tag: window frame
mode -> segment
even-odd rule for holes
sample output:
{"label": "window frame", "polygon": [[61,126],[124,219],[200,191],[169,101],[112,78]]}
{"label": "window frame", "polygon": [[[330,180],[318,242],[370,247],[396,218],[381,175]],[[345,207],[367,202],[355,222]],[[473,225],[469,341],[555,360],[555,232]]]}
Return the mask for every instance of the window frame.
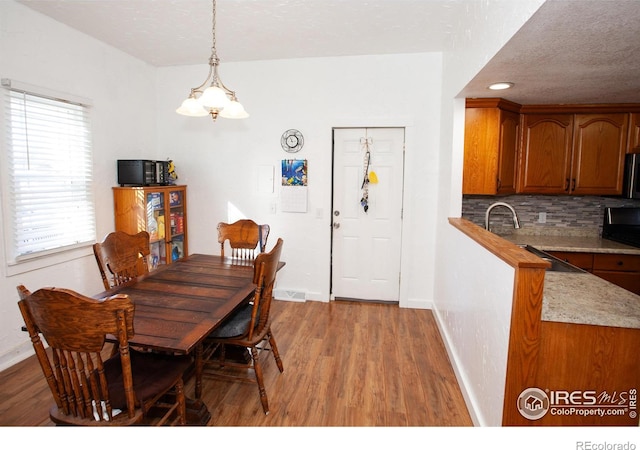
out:
{"label": "window frame", "polygon": [[[2,153],[1,183],[0,183],[3,219],[1,229],[4,241],[5,268],[8,276],[66,262],[92,254],[92,246],[96,239],[96,227],[95,175],[93,165],[93,153],[91,115],[91,102],[71,94],[56,92],[52,90],[7,79],[1,79],[1,94],[0,123],[4,124],[0,146]],[[12,195],[13,189],[12,182],[13,178],[10,165],[12,148],[11,143],[11,131],[8,114],[10,114],[11,91],[22,92],[29,95],[82,107],[86,112],[88,116],[83,120],[88,136],[87,150],[88,154],[89,176],[84,193],[91,205],[91,218],[88,222],[88,235],[81,242],[64,244],[57,247],[35,252],[25,255],[17,255],[16,247],[13,245],[15,224],[13,207],[14,203]]]}

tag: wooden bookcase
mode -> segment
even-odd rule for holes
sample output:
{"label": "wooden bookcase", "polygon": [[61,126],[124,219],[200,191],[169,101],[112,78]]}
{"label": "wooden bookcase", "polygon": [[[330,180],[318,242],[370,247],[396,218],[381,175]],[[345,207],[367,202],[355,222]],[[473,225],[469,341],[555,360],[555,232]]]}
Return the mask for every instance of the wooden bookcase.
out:
{"label": "wooden bookcase", "polygon": [[187,210],[187,185],[176,186],[118,187],[113,187],[115,220],[115,231],[123,231],[132,235],[143,230],[149,232],[151,252],[149,262],[151,271],[161,264],[169,264],[188,255]]}

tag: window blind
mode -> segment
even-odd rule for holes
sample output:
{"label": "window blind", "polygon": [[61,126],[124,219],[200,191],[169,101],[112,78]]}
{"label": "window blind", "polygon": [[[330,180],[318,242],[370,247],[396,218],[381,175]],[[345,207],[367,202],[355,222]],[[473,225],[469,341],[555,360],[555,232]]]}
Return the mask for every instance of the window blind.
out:
{"label": "window blind", "polygon": [[5,115],[8,128],[8,147],[9,194],[11,217],[11,234],[10,245],[14,261],[40,256],[95,241],[95,221],[92,179],[92,152],[88,108],[83,105],[43,96],[18,90],[10,89],[8,95],[8,110]]}

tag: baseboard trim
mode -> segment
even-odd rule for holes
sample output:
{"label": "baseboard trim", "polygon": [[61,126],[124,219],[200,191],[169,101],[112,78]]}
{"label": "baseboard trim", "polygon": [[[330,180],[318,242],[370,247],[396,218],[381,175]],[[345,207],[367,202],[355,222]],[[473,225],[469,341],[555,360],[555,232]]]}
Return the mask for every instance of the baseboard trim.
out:
{"label": "baseboard trim", "polygon": [[467,382],[462,369],[459,364],[459,360],[456,353],[453,348],[448,334],[445,329],[437,308],[432,308],[433,314],[439,331],[442,338],[459,386],[470,415],[474,426],[485,426],[478,413],[479,410],[470,392],[467,388]]}
{"label": "baseboard trim", "polygon": [[3,355],[0,356],[0,372],[22,361],[35,354],[33,347],[30,340],[19,345]]}

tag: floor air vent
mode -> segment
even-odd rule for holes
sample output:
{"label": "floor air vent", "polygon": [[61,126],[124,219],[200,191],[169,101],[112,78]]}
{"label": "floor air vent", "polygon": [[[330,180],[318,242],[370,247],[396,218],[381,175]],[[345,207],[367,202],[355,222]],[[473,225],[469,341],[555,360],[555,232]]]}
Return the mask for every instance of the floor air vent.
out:
{"label": "floor air vent", "polygon": [[273,294],[273,298],[283,300],[302,301],[306,301],[306,292],[304,291],[287,290],[279,289],[274,289]]}

